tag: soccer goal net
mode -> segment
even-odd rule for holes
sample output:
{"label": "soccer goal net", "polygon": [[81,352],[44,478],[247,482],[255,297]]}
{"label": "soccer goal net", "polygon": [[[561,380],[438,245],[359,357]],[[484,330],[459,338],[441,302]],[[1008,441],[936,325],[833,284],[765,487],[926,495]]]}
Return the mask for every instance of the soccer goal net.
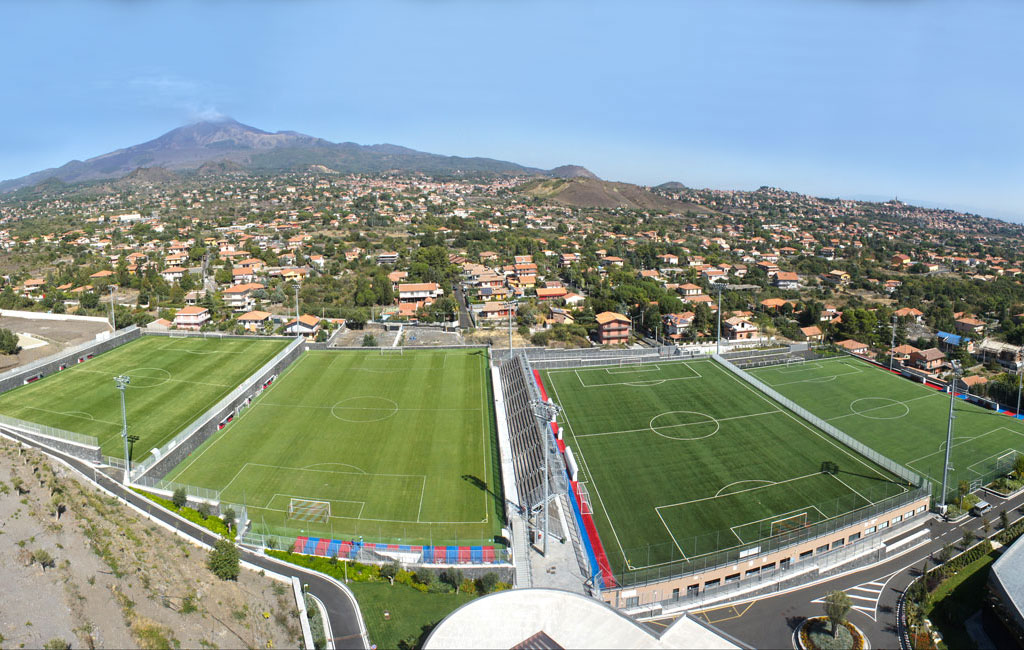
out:
{"label": "soccer goal net", "polygon": [[995,463],[995,469],[998,474],[1009,474],[1014,468],[1015,462],[1019,452],[1014,450],[1003,454],[998,457]]}
{"label": "soccer goal net", "polygon": [[381,347],[380,350],[381,355],[403,355],[403,347]]}
{"label": "soccer goal net", "polygon": [[787,366],[799,365],[803,365],[806,359],[797,357],[798,358],[789,358],[786,362]]}
{"label": "soccer goal net", "polygon": [[806,527],[808,524],[808,516],[807,512],[802,512],[782,519],[776,520],[771,522],[770,535],[773,536]]}
{"label": "soccer goal net", "polygon": [[184,331],[170,331],[170,338],[188,338],[188,333]]}
{"label": "soccer goal net", "polygon": [[303,521],[312,521],[316,522],[327,523],[331,514],[330,503],[326,501],[322,501],[296,498],[291,498],[289,503],[288,514],[288,518]]}

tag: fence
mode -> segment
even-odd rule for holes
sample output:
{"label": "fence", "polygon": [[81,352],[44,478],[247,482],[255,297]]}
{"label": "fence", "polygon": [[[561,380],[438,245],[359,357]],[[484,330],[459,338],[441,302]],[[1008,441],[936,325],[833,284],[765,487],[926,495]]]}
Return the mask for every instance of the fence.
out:
{"label": "fence", "polygon": [[[622,586],[637,586],[709,571],[751,560],[830,535],[887,512],[893,511],[930,495],[930,484],[895,495],[875,497],[885,493],[883,488],[872,494],[871,505],[859,506],[865,499],[853,494],[808,506],[808,510],[816,508],[829,517],[821,521],[784,532],[772,534],[771,522],[761,522],[755,539],[748,543],[721,548],[721,532],[660,544],[626,550],[625,555],[634,558],[648,557],[648,564],[653,562],[660,565],[639,569],[629,569],[624,562],[615,573]],[[728,540],[734,534],[726,529],[724,537]],[[679,548],[688,554],[684,560],[680,553]]]}
{"label": "fence", "polygon": [[883,468],[916,486],[921,486],[925,482],[922,477],[858,441],[829,423],[823,420],[784,396],[721,356],[715,355],[713,358],[727,369],[807,422]]}
{"label": "fence", "polygon": [[290,340],[296,337],[287,335],[268,335],[246,334],[237,334],[225,332],[209,332],[182,330],[170,330],[166,331],[154,330],[144,330],[143,334],[147,336],[157,336],[171,338],[190,338],[223,339],[227,338],[236,339],[285,339]]}
{"label": "fence", "polygon": [[215,419],[224,411],[231,408],[237,401],[253,391],[258,391],[263,387],[257,385],[263,382],[267,374],[275,369],[277,365],[297,356],[301,352],[300,348],[305,342],[302,338],[296,338],[264,366],[231,392],[217,404],[193,422],[161,448],[152,451],[152,456],[133,467],[132,478],[136,482],[160,461],[168,457],[171,452],[184,443],[210,423],[211,419]]}
{"label": "fence", "polygon": [[216,490],[179,483],[164,479],[158,479],[146,476],[140,476],[132,480],[132,485],[144,489],[163,491],[171,494],[180,489],[184,490],[187,495],[196,499],[214,503],[220,503],[220,492]]}
{"label": "fence", "polygon": [[98,441],[96,437],[90,436],[40,424],[25,421],[5,415],[0,415],[0,425],[6,426],[49,437],[68,441],[80,445],[94,447],[98,447]]}

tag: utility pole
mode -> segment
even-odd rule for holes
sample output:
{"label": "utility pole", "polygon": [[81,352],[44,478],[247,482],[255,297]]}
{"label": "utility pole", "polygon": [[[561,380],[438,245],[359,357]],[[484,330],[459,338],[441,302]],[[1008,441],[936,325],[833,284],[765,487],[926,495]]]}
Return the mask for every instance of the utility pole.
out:
{"label": "utility pole", "polygon": [[960,367],[958,362],[953,361],[953,376],[950,386],[950,400],[945,458],[943,470],[942,490],[940,498],[941,503],[944,513],[947,489],[948,477],[948,473],[950,466],[950,459],[953,436],[954,420],[954,402],[956,390],[956,383],[960,373]]}
{"label": "utility pole", "polygon": [[124,484],[130,485],[130,466],[129,437],[127,431],[127,422],[125,400],[125,392],[127,387],[130,383],[130,377],[126,375],[119,375],[114,378],[117,388],[120,392],[120,396],[122,416],[122,430],[121,434],[124,442],[124,455],[125,459]]}
{"label": "utility pole", "polygon": [[897,317],[894,312],[892,319],[892,333],[890,351],[890,358],[889,369],[891,373],[893,369],[894,354],[895,340]]}
{"label": "utility pole", "polygon": [[1024,369],[1018,369],[1018,379],[1019,377],[1017,404],[1015,412],[1015,417],[1019,417],[1020,415],[1021,396],[1022,382],[1024,382]]}
{"label": "utility pole", "polygon": [[299,285],[297,282],[294,287],[295,291],[295,310],[296,315],[295,322],[295,330],[297,336],[299,333],[299,319],[300,315],[299,308]]}
{"label": "utility pole", "polygon": [[722,306],[721,302],[722,294],[722,287],[720,283],[716,282],[716,285],[718,293],[717,327],[716,344],[716,355],[720,354],[721,334],[721,324]]}

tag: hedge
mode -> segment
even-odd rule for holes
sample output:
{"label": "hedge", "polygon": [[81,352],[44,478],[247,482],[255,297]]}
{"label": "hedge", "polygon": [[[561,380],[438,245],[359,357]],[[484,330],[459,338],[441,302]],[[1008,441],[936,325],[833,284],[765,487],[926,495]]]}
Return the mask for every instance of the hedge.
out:
{"label": "hedge", "polygon": [[191,522],[205,528],[218,535],[234,540],[236,536],[235,530],[227,527],[223,520],[216,516],[209,516],[205,517],[195,510],[187,506],[179,508],[172,501],[136,488],[132,488],[134,492],[179,515]]}

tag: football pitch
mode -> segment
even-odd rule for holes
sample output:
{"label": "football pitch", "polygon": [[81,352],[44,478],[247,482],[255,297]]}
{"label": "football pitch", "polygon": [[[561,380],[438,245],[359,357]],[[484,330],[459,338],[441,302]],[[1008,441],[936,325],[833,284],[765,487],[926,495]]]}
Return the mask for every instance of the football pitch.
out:
{"label": "football pitch", "polygon": [[[721,550],[754,548],[766,538],[809,526],[862,508],[908,490],[901,480],[799,419],[712,360],[662,362],[639,365],[541,371],[549,393],[563,408],[561,417],[567,444],[571,447],[580,466],[580,481],[590,493],[595,523],[614,572],[644,569],[681,561],[697,561]],[[838,472],[822,472],[825,463],[836,463]]]}
{"label": "football pitch", "polygon": [[31,422],[96,437],[104,455],[123,459],[122,422],[120,396],[113,377],[126,374],[131,380],[125,398],[129,434],[140,436],[131,453],[136,461],[145,458],[150,450],[164,444],[234,389],[287,345],[287,340],[179,338],[144,336],[88,360],[0,395],[0,413]]}
{"label": "football pitch", "polygon": [[491,544],[502,528],[502,496],[488,361],[485,350],[406,350],[402,354],[374,351],[307,351],[229,425],[209,439],[166,477],[173,481],[221,491],[221,501],[245,505],[256,532],[285,536],[310,535],[346,539],[409,544]]}
{"label": "football pitch", "polygon": [[[859,360],[842,357],[837,359],[813,361],[792,365],[767,367],[748,371],[777,391],[871,448],[930,480],[934,484],[933,495],[940,493],[945,455],[950,395],[898,376]],[[1016,455],[1024,452],[1024,422],[956,398],[954,402],[954,435],[948,484],[950,492],[955,492],[959,481],[967,481],[974,488],[980,482],[991,480],[998,467],[1007,472]]]}

